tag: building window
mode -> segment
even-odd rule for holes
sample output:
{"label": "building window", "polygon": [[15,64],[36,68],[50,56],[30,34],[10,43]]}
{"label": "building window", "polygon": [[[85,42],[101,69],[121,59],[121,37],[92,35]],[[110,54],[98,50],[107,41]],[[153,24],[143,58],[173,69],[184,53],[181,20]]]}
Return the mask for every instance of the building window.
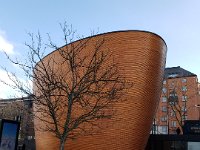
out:
{"label": "building window", "polygon": [[32,102],[29,102],[25,104],[25,108],[32,108],[33,104]]}
{"label": "building window", "polygon": [[171,101],[168,103],[172,106],[174,106],[178,104],[177,102]]}
{"label": "building window", "polygon": [[181,112],[186,112],[187,110],[188,109],[184,106],[183,105],[181,109],[183,111]]}
{"label": "building window", "polygon": [[161,131],[165,133],[167,133],[167,126],[161,126]]}
{"label": "building window", "polygon": [[184,78],[182,80],[183,83],[187,82],[187,80],[188,79]]}
{"label": "building window", "polygon": [[29,140],[32,140],[33,138],[33,136],[27,136],[28,141]]}
{"label": "building window", "polygon": [[176,112],[172,110],[171,111],[171,117],[175,117],[176,116]]}
{"label": "building window", "polygon": [[187,101],[187,96],[185,95],[182,96],[182,101],[185,102]]}
{"label": "building window", "polygon": [[169,96],[173,97],[178,96],[176,92],[175,91],[171,91],[173,92],[170,92]]}
{"label": "building window", "polygon": [[183,86],[182,88],[182,92],[183,90],[184,92],[187,91],[187,87],[185,86]]}
{"label": "building window", "polygon": [[176,121],[172,121],[171,124],[172,127],[176,127],[177,125],[176,126]]}
{"label": "building window", "polygon": [[162,116],[161,119],[161,121],[165,122],[166,120],[167,122],[167,116]]}
{"label": "building window", "polygon": [[182,118],[183,121],[187,120],[187,115],[183,115]]}
{"label": "building window", "polygon": [[166,80],[165,81],[164,79],[163,84],[166,84]]}
{"label": "building window", "polygon": [[162,97],[162,102],[167,102],[167,97],[165,96]]}
{"label": "building window", "polygon": [[19,114],[18,116],[16,116],[15,115],[14,120],[20,122],[22,118]]}
{"label": "building window", "polygon": [[168,73],[168,78],[174,78],[178,76],[178,73],[170,73],[169,75]]}
{"label": "building window", "polygon": [[166,93],[167,91],[167,90],[164,86],[162,89],[163,93]]}
{"label": "building window", "polygon": [[170,105],[174,105],[178,104],[178,96],[176,92],[175,91],[171,91],[173,92],[170,92],[169,96],[168,100],[169,98],[169,103]]}
{"label": "building window", "polygon": [[167,112],[167,107],[165,106],[163,106],[161,107],[163,112]]}

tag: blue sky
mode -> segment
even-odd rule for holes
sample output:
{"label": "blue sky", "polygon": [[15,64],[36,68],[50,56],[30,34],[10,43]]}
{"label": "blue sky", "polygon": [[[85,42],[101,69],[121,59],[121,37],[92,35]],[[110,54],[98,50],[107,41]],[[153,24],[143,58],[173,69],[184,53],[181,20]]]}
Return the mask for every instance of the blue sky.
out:
{"label": "blue sky", "polygon": [[[89,36],[92,30],[101,33],[119,30],[144,30],[153,32],[160,35],[166,42],[168,47],[167,60],[167,67],[180,66],[196,74],[200,77],[200,61],[199,57],[200,43],[200,0],[119,0],[60,0],[56,1],[50,0],[22,0],[18,1],[4,0],[0,0],[1,3],[0,8],[0,64],[17,71],[15,67],[8,64],[2,54],[2,48],[12,56],[21,58],[27,49],[24,45],[28,38],[27,34],[28,32],[37,33],[39,30],[44,37],[46,33],[50,33],[53,39],[59,42],[62,40],[59,24],[66,21],[74,27],[80,35]],[[2,88],[0,91],[0,97],[4,98],[7,94],[7,88]],[[5,73],[0,69],[0,77],[4,77]]]}

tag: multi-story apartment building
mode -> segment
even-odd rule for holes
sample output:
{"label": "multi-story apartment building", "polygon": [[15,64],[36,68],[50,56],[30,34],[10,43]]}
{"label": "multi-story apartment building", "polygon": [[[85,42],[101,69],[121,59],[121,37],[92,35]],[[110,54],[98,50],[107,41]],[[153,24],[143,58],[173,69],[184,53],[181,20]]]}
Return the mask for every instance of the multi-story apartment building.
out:
{"label": "multi-story apartment building", "polygon": [[200,85],[198,82],[197,75],[186,70],[178,66],[179,67],[166,68],[164,77],[163,84],[162,92],[159,105],[153,125],[153,129],[154,133],[159,134],[175,134],[178,127],[182,130],[182,126],[183,126],[185,120],[200,120],[200,106],[199,93]]}

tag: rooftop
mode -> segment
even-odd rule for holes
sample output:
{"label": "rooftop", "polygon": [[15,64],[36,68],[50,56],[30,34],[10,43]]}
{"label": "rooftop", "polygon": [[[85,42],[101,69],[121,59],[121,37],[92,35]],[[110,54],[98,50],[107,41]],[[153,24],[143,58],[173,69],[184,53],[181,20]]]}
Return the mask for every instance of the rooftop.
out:
{"label": "rooftop", "polygon": [[165,79],[172,78],[177,78],[186,77],[197,76],[197,75],[189,71],[184,69],[179,66],[175,67],[165,68],[164,77]]}

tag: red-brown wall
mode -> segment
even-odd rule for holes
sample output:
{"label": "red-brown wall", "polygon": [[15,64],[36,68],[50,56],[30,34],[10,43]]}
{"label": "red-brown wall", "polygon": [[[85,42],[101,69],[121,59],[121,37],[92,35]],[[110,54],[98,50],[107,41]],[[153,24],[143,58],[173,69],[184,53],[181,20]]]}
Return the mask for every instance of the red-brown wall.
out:
{"label": "red-brown wall", "polygon": [[[158,109],[156,115],[156,125],[160,128],[158,134],[167,134],[169,131],[169,134],[176,134],[176,130],[179,126],[181,128],[179,124],[179,122],[181,122],[180,116],[181,117],[185,117],[186,118],[181,121],[187,120],[198,120],[199,118],[199,111],[197,107],[194,106],[199,104],[198,93],[198,87],[197,76],[188,76],[184,77],[180,77],[165,79],[165,81],[162,88],[166,88],[166,93],[162,92],[161,97],[161,98]],[[177,94],[178,98],[178,102],[177,109],[173,109],[175,110],[177,114],[173,116],[172,113],[173,112],[172,108],[167,101],[162,102],[162,98],[165,97],[169,99],[170,94],[174,89]],[[166,127],[170,126],[169,127],[168,131],[165,132],[161,132],[163,126]],[[182,109],[182,107],[186,109],[186,111],[181,111],[181,116],[177,113]],[[183,102],[182,96],[185,96],[183,95],[187,96],[187,100]],[[168,111],[163,111],[161,107],[166,107]],[[172,126],[172,121],[176,122],[176,126]],[[184,86],[188,89],[185,91],[183,91],[182,88]],[[161,119],[162,117],[166,117],[166,121]],[[184,78],[185,82],[182,82]]]}
{"label": "red-brown wall", "polygon": [[[88,45],[90,48],[85,49],[85,53],[89,53],[92,49],[92,46],[96,40],[103,38],[105,41],[103,48],[111,50],[114,58],[118,65],[120,74],[133,83],[133,87],[128,92],[127,96],[127,101],[118,103],[114,107],[118,114],[111,120],[104,123],[109,125],[100,132],[101,133],[91,136],[80,137],[72,141],[67,141],[66,145],[66,149],[77,150],[140,150],[144,149],[149,135],[154,115],[159,101],[162,84],[163,74],[165,66],[166,54],[166,45],[162,38],[155,34],[149,32],[139,31],[120,31],[118,32],[114,32],[93,36]],[[38,150],[54,150],[59,148],[59,141],[49,133],[36,131],[36,146]],[[43,59],[43,63],[53,56],[59,60],[58,52],[54,51]],[[36,127],[42,124],[42,122],[35,120],[35,125]],[[63,47],[64,48],[70,46],[70,44]],[[89,39],[87,38],[82,41]]]}

